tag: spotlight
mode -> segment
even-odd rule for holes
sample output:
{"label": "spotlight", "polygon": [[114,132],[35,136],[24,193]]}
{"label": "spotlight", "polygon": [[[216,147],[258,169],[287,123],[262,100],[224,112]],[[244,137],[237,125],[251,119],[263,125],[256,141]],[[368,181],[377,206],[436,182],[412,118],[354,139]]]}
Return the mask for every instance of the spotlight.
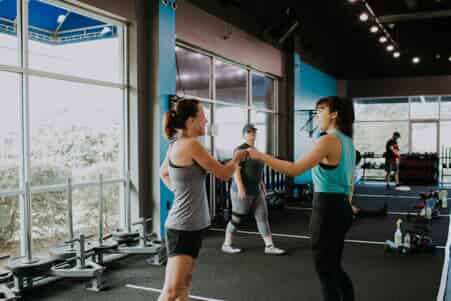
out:
{"label": "spotlight", "polygon": [[379,31],[379,27],[375,25],[374,25],[370,27],[370,32],[373,33],[377,33]]}
{"label": "spotlight", "polygon": [[369,17],[369,16],[368,14],[364,12],[365,13],[361,13],[359,17],[360,21],[364,22],[368,21]]}
{"label": "spotlight", "polygon": [[111,32],[111,29],[108,27],[104,27],[101,32],[101,34],[102,36],[107,34]]}
{"label": "spotlight", "polygon": [[437,60],[441,58],[441,56],[438,52],[435,56],[435,57]]}
{"label": "spotlight", "polygon": [[420,58],[418,57],[413,57],[412,61],[414,64],[418,64],[420,62]]}
{"label": "spotlight", "polygon": [[393,57],[395,58],[399,58],[400,57],[400,53],[401,52],[397,51],[393,53]]}
{"label": "spotlight", "polygon": [[394,50],[394,46],[390,44],[391,45],[387,45],[386,50],[390,52]]}
{"label": "spotlight", "polygon": [[383,44],[383,43],[387,42],[387,38],[385,36],[381,36],[379,39],[379,42]]}
{"label": "spotlight", "polygon": [[59,15],[57,18],[57,22],[58,24],[62,24],[65,20],[66,19],[66,15]]}
{"label": "spotlight", "polygon": [[359,0],[348,0],[348,2],[353,4],[357,2]]}
{"label": "spotlight", "polygon": [[451,55],[448,59],[451,63]]}

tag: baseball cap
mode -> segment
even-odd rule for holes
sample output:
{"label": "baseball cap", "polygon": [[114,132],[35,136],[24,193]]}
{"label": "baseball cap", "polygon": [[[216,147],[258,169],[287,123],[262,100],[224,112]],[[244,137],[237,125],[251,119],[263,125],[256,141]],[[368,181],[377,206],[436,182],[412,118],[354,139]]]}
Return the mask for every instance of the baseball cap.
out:
{"label": "baseball cap", "polygon": [[255,126],[255,125],[251,123],[246,123],[248,124],[245,124],[242,130],[242,133],[251,132],[249,131],[254,131],[258,130]]}

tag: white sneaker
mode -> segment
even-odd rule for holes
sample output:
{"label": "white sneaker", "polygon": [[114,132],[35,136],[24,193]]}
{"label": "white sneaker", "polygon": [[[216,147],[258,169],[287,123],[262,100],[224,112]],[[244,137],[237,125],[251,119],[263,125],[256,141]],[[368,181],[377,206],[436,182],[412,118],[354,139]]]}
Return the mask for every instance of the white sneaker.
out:
{"label": "white sneaker", "polygon": [[221,249],[222,251],[222,252],[230,254],[237,254],[242,252],[242,249],[234,247],[231,245],[227,245],[223,244]]}
{"label": "white sneaker", "polygon": [[275,247],[276,246],[270,245],[272,246],[266,246],[264,252],[265,254],[272,255],[282,255],[286,254],[286,251]]}

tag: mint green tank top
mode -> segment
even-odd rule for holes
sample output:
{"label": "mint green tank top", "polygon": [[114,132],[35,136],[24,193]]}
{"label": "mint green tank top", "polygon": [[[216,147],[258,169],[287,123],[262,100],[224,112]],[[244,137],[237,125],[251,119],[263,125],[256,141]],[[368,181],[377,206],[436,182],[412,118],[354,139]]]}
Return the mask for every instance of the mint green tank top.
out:
{"label": "mint green tank top", "polygon": [[312,179],[315,192],[334,193],[342,193],[349,196],[351,192],[351,184],[352,172],[355,166],[355,149],[352,138],[347,136],[338,130],[334,130],[327,133],[338,137],[342,145],[342,150],[340,160],[337,166],[332,168],[319,164],[312,168]]}

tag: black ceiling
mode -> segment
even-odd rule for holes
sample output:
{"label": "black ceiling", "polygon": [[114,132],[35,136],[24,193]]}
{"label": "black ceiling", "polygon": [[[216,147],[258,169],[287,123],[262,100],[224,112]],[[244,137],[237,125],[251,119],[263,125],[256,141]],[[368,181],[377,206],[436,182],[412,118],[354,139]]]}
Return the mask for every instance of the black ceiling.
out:
{"label": "black ceiling", "polygon": [[[451,75],[451,63],[448,58],[451,57],[451,15],[451,0],[365,0],[398,46],[401,55],[400,59],[394,59],[377,40],[380,35],[369,33],[369,27],[373,22],[362,23],[357,16],[366,9],[362,0],[358,0],[352,4],[345,0],[310,1],[306,0],[277,0],[273,1],[263,0],[190,0],[196,5],[225,20],[272,43],[281,48],[286,46],[295,35],[299,37],[299,46],[302,52],[325,71],[341,79],[360,79],[376,77],[432,75]],[[301,24],[283,44],[278,43],[280,39],[297,20]],[[419,56],[422,61],[416,65],[412,63],[412,56]],[[391,22],[384,24],[384,19]],[[392,29],[388,24],[395,24]]]}

